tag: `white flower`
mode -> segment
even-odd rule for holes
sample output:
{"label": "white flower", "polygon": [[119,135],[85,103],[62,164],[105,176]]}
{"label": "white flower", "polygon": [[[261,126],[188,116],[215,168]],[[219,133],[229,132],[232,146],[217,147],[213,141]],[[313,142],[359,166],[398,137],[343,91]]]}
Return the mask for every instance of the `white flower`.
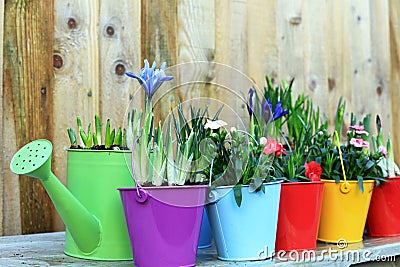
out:
{"label": "white flower", "polygon": [[263,137],[261,137],[259,141],[259,142],[261,145],[265,145],[267,142],[267,138]]}
{"label": "white flower", "polygon": [[231,127],[230,132],[235,132],[237,130],[236,127]]}
{"label": "white flower", "polygon": [[204,127],[207,129],[209,128],[210,129],[214,130],[218,129],[223,126],[226,126],[227,124],[227,123],[221,120],[212,121],[207,119],[207,122]]}

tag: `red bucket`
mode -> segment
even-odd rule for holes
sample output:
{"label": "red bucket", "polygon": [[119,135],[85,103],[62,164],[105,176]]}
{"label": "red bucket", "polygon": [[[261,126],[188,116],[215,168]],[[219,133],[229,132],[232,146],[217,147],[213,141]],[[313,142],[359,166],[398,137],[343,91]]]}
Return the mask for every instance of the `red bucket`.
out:
{"label": "red bucket", "polygon": [[375,188],[374,188],[369,209],[367,220],[367,231],[369,236],[377,237],[381,237],[396,236],[400,235],[400,177],[394,177],[389,179],[386,183]]}
{"label": "red bucket", "polygon": [[275,251],[286,250],[284,251],[297,250],[311,250],[316,249],[317,237],[321,210],[324,184],[321,182],[291,182],[287,183],[282,183],[279,211],[276,244]]}

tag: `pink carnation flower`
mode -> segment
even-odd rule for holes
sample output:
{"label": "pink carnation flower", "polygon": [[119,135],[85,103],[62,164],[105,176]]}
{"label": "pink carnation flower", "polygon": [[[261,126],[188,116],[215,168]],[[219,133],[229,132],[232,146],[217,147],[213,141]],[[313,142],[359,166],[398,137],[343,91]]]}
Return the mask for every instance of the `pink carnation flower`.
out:
{"label": "pink carnation flower", "polygon": [[277,141],[273,139],[267,139],[265,146],[263,150],[263,154],[271,154],[275,153],[276,156],[286,155],[286,153],[284,151],[283,145]]}
{"label": "pink carnation flower", "polygon": [[367,148],[369,147],[369,143],[364,140],[360,138],[360,139],[355,138],[351,138],[350,143],[352,145],[355,147],[363,148]]}
{"label": "pink carnation flower", "polygon": [[370,134],[366,131],[365,130],[363,125],[354,125],[352,126],[348,126],[348,130],[354,130],[356,134],[363,135],[361,134],[365,134],[367,136]]}
{"label": "pink carnation flower", "polygon": [[388,158],[388,152],[386,148],[386,147],[381,145],[380,147],[379,145],[378,151],[382,153],[385,158]]}
{"label": "pink carnation flower", "polygon": [[364,130],[364,126],[362,125],[350,125],[349,127],[348,125],[348,130],[362,131]]}

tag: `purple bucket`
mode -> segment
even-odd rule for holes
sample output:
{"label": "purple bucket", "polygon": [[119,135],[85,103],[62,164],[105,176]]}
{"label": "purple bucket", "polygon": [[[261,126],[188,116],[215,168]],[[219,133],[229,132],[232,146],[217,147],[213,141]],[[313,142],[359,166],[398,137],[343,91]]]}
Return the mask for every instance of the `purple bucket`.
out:
{"label": "purple bucket", "polygon": [[208,186],[160,186],[158,187],[132,188],[119,188],[123,206],[134,259],[135,266],[141,267],[168,266],[174,267],[179,266],[192,266],[196,265],[196,256],[200,230],[204,208],[205,199]]}

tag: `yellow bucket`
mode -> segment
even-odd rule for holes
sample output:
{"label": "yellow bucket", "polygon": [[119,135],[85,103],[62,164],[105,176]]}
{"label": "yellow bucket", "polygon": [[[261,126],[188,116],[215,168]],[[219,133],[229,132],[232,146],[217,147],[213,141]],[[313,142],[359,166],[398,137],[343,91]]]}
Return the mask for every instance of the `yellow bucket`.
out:
{"label": "yellow bucket", "polygon": [[337,183],[331,180],[323,180],[324,184],[324,191],[318,236],[317,240],[334,243],[353,243],[362,241],[363,234],[369,207],[374,185],[374,181],[370,180],[364,182],[364,193],[360,192],[357,181],[349,181]]}

